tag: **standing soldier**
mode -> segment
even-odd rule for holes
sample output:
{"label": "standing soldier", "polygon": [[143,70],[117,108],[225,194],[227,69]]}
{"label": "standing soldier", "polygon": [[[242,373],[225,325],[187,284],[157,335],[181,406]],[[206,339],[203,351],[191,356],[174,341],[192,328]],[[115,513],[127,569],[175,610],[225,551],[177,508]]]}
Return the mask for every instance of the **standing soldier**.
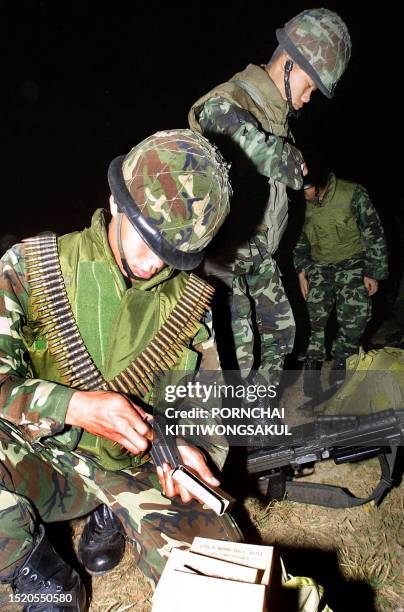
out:
{"label": "standing soldier", "polygon": [[324,333],[327,321],[335,304],[339,328],[333,344],[334,364],[334,380],[344,377],[346,358],[358,351],[360,340],[371,314],[371,296],[378,291],[378,281],[388,276],[388,261],[384,232],[378,215],[364,187],[358,184],[337,178],[332,172],[323,184],[312,183],[306,176],[304,188],[306,207],[304,226],[294,251],[294,260],[302,293],[307,302],[311,328],[310,338],[305,361],[304,392],[309,396],[315,395],[318,390],[320,371],[325,355]]}
{"label": "standing soldier", "polygon": [[[289,141],[288,115],[297,113],[310,99],[312,92],[318,89],[330,99],[350,57],[351,43],[346,25],[335,12],[321,8],[302,12],[276,31],[279,45],[268,64],[263,66],[250,65],[243,71],[234,75],[229,81],[216,87],[193,104],[189,114],[189,123],[193,129],[201,132],[218,145],[227,160],[232,162],[232,181],[235,193],[230,216],[226,224],[227,231],[211,256],[211,272],[227,284],[231,295],[231,322],[238,365],[245,375],[258,366],[260,372],[266,376],[270,370],[281,370],[285,355],[292,350],[295,328],[292,312],[282,284],[279,271],[272,255],[276,250],[287,223],[287,186],[297,190],[301,188],[304,162],[300,153]],[[260,346],[257,364],[253,358]],[[259,335],[254,338],[254,330],[257,326]]]}

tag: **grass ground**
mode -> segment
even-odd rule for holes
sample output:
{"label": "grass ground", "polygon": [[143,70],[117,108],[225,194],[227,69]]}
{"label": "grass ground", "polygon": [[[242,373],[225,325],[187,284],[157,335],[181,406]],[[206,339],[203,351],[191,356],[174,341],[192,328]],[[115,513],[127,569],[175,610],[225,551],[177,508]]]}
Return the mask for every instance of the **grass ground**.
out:
{"label": "grass ground", "polygon": [[[277,545],[286,563],[288,571],[296,575],[307,575],[313,577],[325,586],[331,607],[336,612],[354,610],[362,612],[404,612],[404,484],[392,490],[378,509],[370,504],[356,508],[338,510],[289,502],[273,502],[268,505],[254,497],[246,498],[245,507],[252,522],[265,543]],[[151,611],[151,589],[133,563],[133,556],[129,548],[121,565],[107,577],[92,579],[92,600],[90,612],[123,612],[127,610],[146,612]],[[336,466],[330,461],[317,466],[315,474],[305,479],[332,484],[344,484],[355,494],[364,496],[371,491],[379,476],[379,469],[377,459],[359,464]]]}
{"label": "grass ground", "polygon": [[[404,612],[404,481],[390,492],[378,508],[370,504],[350,509],[331,509],[286,501],[266,503],[252,496],[246,499],[244,507],[253,531],[267,544],[277,545],[290,574],[313,577],[325,587],[329,605],[336,612]],[[132,548],[128,545],[124,559],[114,571],[103,577],[86,579],[87,590],[91,597],[89,612],[150,612],[152,590],[137,568]],[[375,459],[366,462],[337,466],[330,462],[318,463],[314,474],[305,479],[348,487],[354,494],[365,497],[379,480],[379,464]],[[70,528],[59,525],[50,531],[55,545],[72,540],[76,546],[84,521],[75,521]],[[6,603],[10,587],[0,585],[0,612],[16,612],[17,606],[11,607]],[[74,562],[74,551],[67,551],[66,558]]]}
{"label": "grass ground", "polygon": [[[404,483],[391,492],[378,509],[371,504],[351,509],[332,509],[289,502],[273,502],[268,505],[254,497],[246,498],[245,507],[252,522],[265,543],[277,545],[286,563],[288,571],[296,575],[307,575],[313,577],[325,586],[331,607],[336,612],[348,612],[352,610],[363,612],[404,612]],[[131,551],[127,550],[124,560],[118,568],[107,577],[92,579],[92,600],[90,612],[123,612],[127,610],[146,612],[151,611],[151,589],[133,564]],[[379,470],[377,459],[357,464],[336,466],[330,461],[317,466],[315,474],[305,479],[332,484],[344,484],[355,494],[365,496],[378,480]]]}
{"label": "grass ground", "polygon": [[[277,545],[285,561],[287,570],[294,575],[308,575],[318,580],[326,589],[330,607],[336,612],[358,611],[363,612],[404,612],[404,483],[390,492],[379,508],[369,505],[351,509],[332,509],[289,502],[272,502],[268,505],[252,496],[246,499],[245,506],[253,526],[259,533],[264,543]],[[114,571],[105,576],[87,580],[87,588],[91,595],[90,612],[149,612],[151,608],[151,588],[137,569],[132,548],[128,545],[124,559]],[[358,464],[337,466],[329,461],[317,466],[315,474],[305,479],[334,484],[343,484],[358,495],[366,495],[378,480],[379,471],[377,459]],[[77,521],[72,525],[73,541],[77,543],[83,521]],[[2,612],[9,612],[17,610],[1,603],[0,608]],[[53,532],[53,539],[63,536],[59,530]],[[6,596],[8,587],[3,587],[0,597]]]}
{"label": "grass ground", "polygon": [[[308,575],[318,580],[326,589],[330,607],[336,611],[358,610],[363,611],[404,612],[404,484],[393,490],[378,508],[371,504],[350,509],[332,509],[290,502],[273,502],[268,506],[253,498],[247,500],[246,505],[250,517],[266,543],[277,544],[285,560],[288,571],[296,575]],[[317,466],[315,474],[305,479],[347,486],[355,495],[366,496],[377,482],[379,472],[377,459],[359,464],[336,466],[330,461]]]}

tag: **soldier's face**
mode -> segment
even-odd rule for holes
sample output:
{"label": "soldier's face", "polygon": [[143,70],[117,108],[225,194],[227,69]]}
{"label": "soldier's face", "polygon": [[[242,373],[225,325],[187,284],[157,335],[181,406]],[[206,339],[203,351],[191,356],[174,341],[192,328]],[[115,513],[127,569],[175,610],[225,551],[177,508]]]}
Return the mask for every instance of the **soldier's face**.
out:
{"label": "soldier's face", "polygon": [[[294,62],[293,68],[290,74],[290,83],[292,98],[292,103],[295,110],[302,109],[303,105],[309,102],[312,94],[316,90],[316,86],[313,80]],[[286,98],[286,92],[285,94],[285,100]]]}
{"label": "soldier's face", "polygon": [[[124,214],[121,227],[121,237],[123,249],[129,266],[132,272],[136,278],[147,280],[151,278],[161,270],[166,265],[150,248],[143,240],[134,228],[128,218]],[[123,275],[127,276],[122,266],[117,241],[116,225],[117,221],[117,217],[113,216],[109,226],[108,235],[110,246],[116,261]]]}

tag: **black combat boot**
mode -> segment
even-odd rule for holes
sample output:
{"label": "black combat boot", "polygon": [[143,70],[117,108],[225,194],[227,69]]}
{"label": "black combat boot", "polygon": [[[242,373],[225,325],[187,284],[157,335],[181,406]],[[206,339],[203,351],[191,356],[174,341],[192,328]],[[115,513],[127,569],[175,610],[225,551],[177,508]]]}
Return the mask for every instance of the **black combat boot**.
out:
{"label": "black combat boot", "polygon": [[320,379],[322,364],[324,363],[320,360],[317,360],[311,357],[306,357],[304,361],[303,370],[303,389],[305,396],[310,397],[314,397],[320,394],[322,390]]}
{"label": "black combat boot", "polygon": [[346,360],[343,358],[335,358],[333,366],[330,375],[330,382],[332,385],[337,384],[341,384],[345,381],[346,373]]}
{"label": "black combat boot", "polygon": [[40,526],[39,534],[36,540],[34,548],[25,562],[21,567],[11,583],[14,594],[19,596],[24,612],[83,612],[87,609],[85,588],[78,574],[68,565],[63,561],[53,548],[45,535],[44,527]]}
{"label": "black combat boot", "polygon": [[117,566],[123,557],[125,546],[125,542],[120,521],[115,516],[108,506],[102,504],[90,515],[82,532],[78,548],[78,557],[88,573],[92,575],[101,575],[111,570]]}

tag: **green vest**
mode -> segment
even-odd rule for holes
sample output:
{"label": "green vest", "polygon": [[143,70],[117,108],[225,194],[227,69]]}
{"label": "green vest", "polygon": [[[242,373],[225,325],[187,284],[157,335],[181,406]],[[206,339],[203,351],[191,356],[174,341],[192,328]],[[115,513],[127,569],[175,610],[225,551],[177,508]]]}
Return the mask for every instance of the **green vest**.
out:
{"label": "green vest", "polygon": [[[288,112],[288,105],[282,98],[278,89],[264,68],[249,63],[245,70],[236,74],[227,82],[219,85],[197,100],[191,107],[188,117],[190,127],[195,131],[202,132],[198,120],[198,112],[207,100],[214,97],[222,97],[234,105],[248,111],[257,120],[264,131],[277,136],[291,138],[287,122]],[[268,252],[272,253],[276,251],[287,224],[288,212],[288,200],[285,184],[269,179],[270,193],[263,222],[267,227]]]}
{"label": "green vest", "polygon": [[221,97],[226,99],[234,105],[251,113],[256,119],[264,131],[279,136],[286,137],[290,136],[287,120],[288,114],[288,105],[282,98],[279,91],[266,71],[262,68],[253,64],[249,64],[246,69],[236,74],[228,81],[215,87],[195,102],[190,109],[188,117],[190,126],[193,130],[201,132],[198,120],[198,111],[208,99],[215,97]]}
{"label": "green vest", "polygon": [[365,250],[365,246],[362,240],[356,219],[352,211],[352,199],[357,184],[345,180],[337,179],[334,174],[330,174],[325,193],[320,205],[316,205],[315,201],[306,201],[306,208],[305,219],[303,230],[310,244],[311,250],[311,257],[315,262],[324,263],[336,263],[347,259]]}
{"label": "green vest", "polygon": [[[105,210],[96,210],[90,228],[63,236],[58,240],[60,261],[69,300],[84,343],[104,379],[109,381],[127,367],[148,344],[174,308],[189,276],[167,267],[148,281],[137,281],[128,289],[109,247],[106,229]],[[136,458],[126,453],[120,446],[76,428],[71,428],[55,437],[60,444],[66,443],[70,448],[78,442],[78,448],[94,457],[106,469],[122,469],[138,462]],[[64,384],[63,379],[48,348],[46,337],[41,334],[36,323],[38,316],[30,302],[28,317],[29,324],[24,331],[32,364],[33,376]],[[172,370],[193,371],[196,366],[198,354],[190,348],[184,348],[182,355]],[[206,329],[202,325],[193,343],[204,341],[208,336]],[[152,397],[145,397],[145,401],[152,402]]]}

